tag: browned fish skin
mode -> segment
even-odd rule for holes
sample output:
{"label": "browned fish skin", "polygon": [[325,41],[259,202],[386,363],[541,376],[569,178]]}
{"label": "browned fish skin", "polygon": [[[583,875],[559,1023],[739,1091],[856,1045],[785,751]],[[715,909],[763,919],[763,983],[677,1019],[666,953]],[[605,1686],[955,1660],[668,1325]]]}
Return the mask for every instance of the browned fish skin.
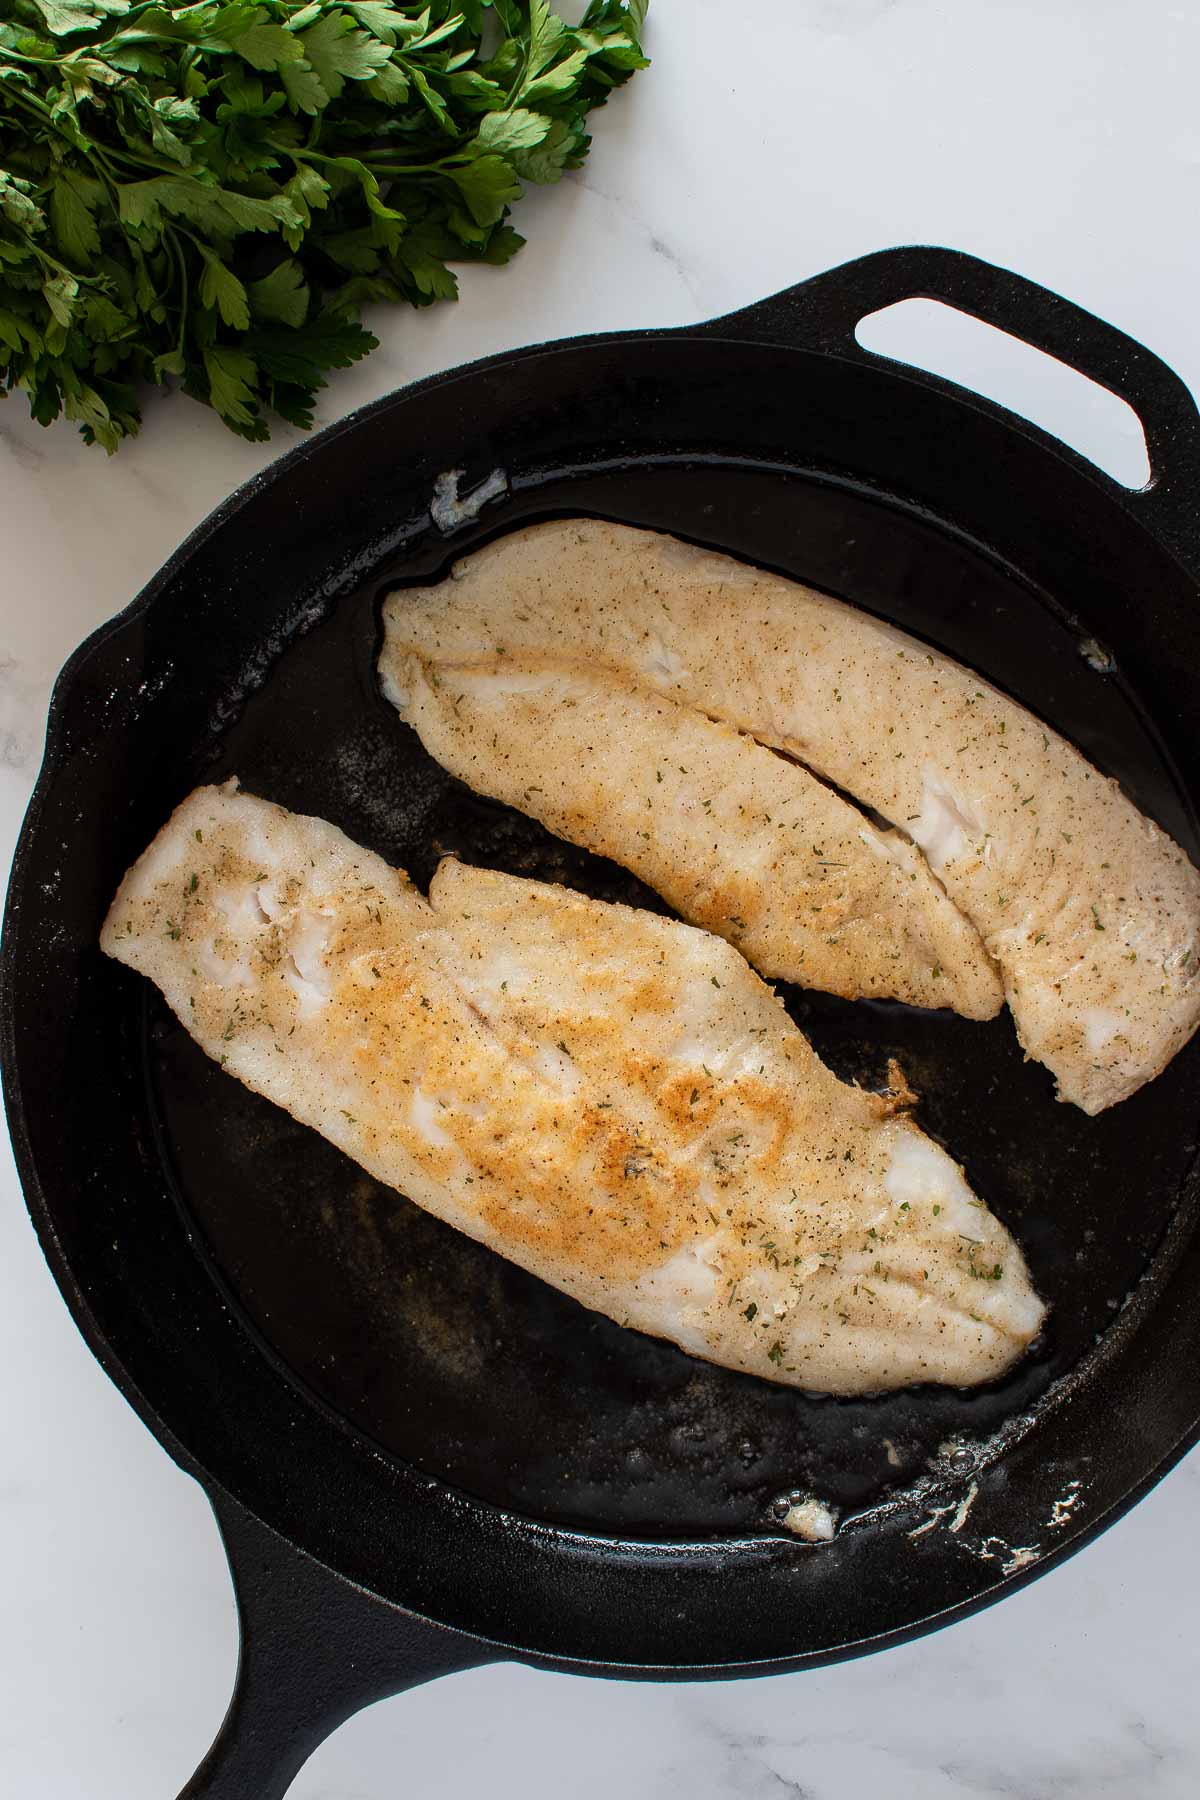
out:
{"label": "browned fish skin", "polygon": [[911,836],[998,966],[1023,1047],[1056,1076],[1059,1096],[1094,1114],[1126,1097],[1161,1070],[1200,1023],[1200,875],[1181,850],[1070,744],[975,673],[857,609],[790,581],[656,534],[591,519],[537,525],[490,544],[457,566],[450,582],[393,596],[384,610],[390,633],[411,652],[447,661],[562,651],[691,706],[793,755]]}
{"label": "browned fish skin", "polygon": [[971,1018],[993,1017],[1004,1003],[1001,983],[973,927],[958,912],[911,843],[899,833],[882,831],[826,785],[745,735],[605,670],[556,657],[508,654],[480,663],[433,662],[401,651],[402,616],[388,636],[384,688],[435,758],[471,786],[535,816],[556,833],[627,866],[688,920],[729,938],[762,973],[849,997],[895,998],[923,1007],[950,1006]]}
{"label": "browned fish skin", "polygon": [[404,876],[327,825],[228,789],[206,788],[187,799],[124,880],[102,931],[103,949],[153,980],[207,1054],[431,1212],[594,1308],[710,1360],[799,1387],[848,1394],[930,1380],[965,1386],[998,1376],[1020,1356],[1044,1317],[1018,1248],[943,1151],[881,1100],[840,1082],[821,1063],[770,991],[722,939],[636,909],[604,905],[563,889],[443,863],[426,902]]}

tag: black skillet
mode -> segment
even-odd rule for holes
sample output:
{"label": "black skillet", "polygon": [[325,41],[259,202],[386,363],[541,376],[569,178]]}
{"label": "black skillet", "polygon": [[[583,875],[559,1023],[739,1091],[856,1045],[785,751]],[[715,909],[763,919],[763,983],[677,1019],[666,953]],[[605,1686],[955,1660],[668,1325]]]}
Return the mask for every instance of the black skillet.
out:
{"label": "black skillet", "polygon": [[[1139,1497],[1200,1433],[1200,1245],[1194,1233],[1200,1046],[1193,1044],[1151,1087],[1097,1121],[1054,1102],[1045,1071],[1022,1063],[1011,1027],[787,991],[788,1007],[837,1070],[876,1083],[895,1053],[922,1097],[919,1113],[1025,1245],[1052,1322],[1036,1352],[1003,1385],[967,1396],[931,1389],[857,1402],[819,1401],[716,1369],[596,1317],[424,1215],[206,1061],[143,982],[99,955],[96,932],[120,874],[191,786],[236,772],[250,790],[328,818],[424,881],[442,852],[655,905],[631,878],[446,778],[378,696],[373,669],[382,590],[435,576],[471,545],[529,519],[582,511],[667,529],[798,576],[905,626],[985,672],[1077,742],[1196,856],[1200,420],[1185,387],[1160,361],[1116,330],[1020,278],[943,249],[904,249],[866,257],[707,327],[581,339],[499,356],[404,390],[331,427],[248,484],[196,532],[134,604],[75,653],[54,691],[45,763],[13,866],[3,950],[3,1062],[9,1117],[28,1203],[56,1279],[93,1351],[170,1453],[210,1492],[231,1556],[242,1617],[241,1674],[226,1725],[187,1795],[273,1800],[325,1734],[362,1704],[445,1671],[500,1658],[637,1678],[742,1674],[811,1666],[900,1641],[985,1604],[1079,1546]],[[868,312],[912,294],[940,298],[1052,353],[1131,402],[1144,422],[1154,479],[1132,493],[1027,424],[954,386],[863,352],[853,327]],[[499,467],[507,490],[447,536],[428,514],[438,474],[462,468],[464,492]],[[842,1511],[836,1541],[813,1549],[779,1529],[780,1500],[811,1490]]]}

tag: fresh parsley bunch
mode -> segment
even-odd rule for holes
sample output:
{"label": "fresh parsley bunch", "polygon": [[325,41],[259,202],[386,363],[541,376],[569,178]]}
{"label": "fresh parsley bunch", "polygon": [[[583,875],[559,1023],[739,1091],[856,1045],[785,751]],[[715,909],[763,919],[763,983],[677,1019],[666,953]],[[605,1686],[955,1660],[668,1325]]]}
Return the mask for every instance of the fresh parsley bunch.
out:
{"label": "fresh parsley bunch", "polygon": [[580,26],[568,29],[543,0],[233,0],[174,5],[113,0],[0,0],[0,395],[20,387],[43,425],[64,414],[109,452],[139,427],[138,386],[176,380],[246,439],[266,439],[268,411],[306,428],[327,372],[364,356],[378,341],[357,322],[364,302],[392,300],[424,305],[457,295],[448,261],[506,262],[524,241],[505,221],[525,182],[552,183],[587,155],[586,114],[646,61],[639,43],[647,0],[593,0]]}

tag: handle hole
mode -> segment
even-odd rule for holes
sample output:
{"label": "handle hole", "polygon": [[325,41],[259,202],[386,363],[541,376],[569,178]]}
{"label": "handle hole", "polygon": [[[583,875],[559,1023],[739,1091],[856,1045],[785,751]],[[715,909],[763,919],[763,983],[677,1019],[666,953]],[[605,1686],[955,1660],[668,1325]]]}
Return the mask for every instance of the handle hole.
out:
{"label": "handle hole", "polygon": [[866,316],[856,327],[856,339],[865,349],[941,375],[1024,416],[1089,459],[1123,486],[1135,491],[1148,485],[1151,473],[1143,429],[1136,413],[1126,402],[1052,356],[992,326],[935,300],[914,298],[897,302]]}

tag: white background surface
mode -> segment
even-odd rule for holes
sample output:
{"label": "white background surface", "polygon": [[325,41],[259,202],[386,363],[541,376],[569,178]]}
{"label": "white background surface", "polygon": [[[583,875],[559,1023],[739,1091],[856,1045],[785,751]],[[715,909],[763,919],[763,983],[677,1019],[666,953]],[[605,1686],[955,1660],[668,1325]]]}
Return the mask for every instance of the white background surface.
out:
{"label": "white background surface", "polygon": [[[508,272],[467,271],[460,306],[375,319],[384,347],[326,395],[323,421],[416,376],[507,346],[572,332],[693,321],[744,303],[857,253],[907,240],[946,242],[1020,269],[1128,328],[1200,389],[1200,124],[1195,102],[1200,8],[1142,0],[653,0],[649,47],[657,63],[596,119],[596,146],[585,173],[528,200],[518,220],[531,242]],[[315,1756],[292,1790],[298,1800],[384,1800],[436,1792],[445,1800],[520,1793],[524,1800],[689,1800],[890,1799],[1190,1800],[1200,1788],[1200,1633],[1196,1632],[1198,1460],[1192,1458],[1096,1546],[998,1608],[915,1646],[812,1675],[705,1688],[620,1686],[499,1667],[457,1677],[360,1714]],[[226,1702],[236,1653],[232,1603],[214,1526],[199,1491],[168,1462],[89,1358],[52,1286],[5,1159],[0,1195],[0,1791],[27,1800],[170,1800],[206,1747]],[[144,436],[111,462],[61,428],[43,433],[11,399],[0,415],[0,836],[7,857],[36,768],[50,679],[79,638],[128,600],[192,526],[271,453],[236,441],[202,409],[178,399],[150,405]],[[1029,374],[1011,376],[987,349],[976,353],[975,373],[1120,460],[1132,441],[1088,396]]]}

